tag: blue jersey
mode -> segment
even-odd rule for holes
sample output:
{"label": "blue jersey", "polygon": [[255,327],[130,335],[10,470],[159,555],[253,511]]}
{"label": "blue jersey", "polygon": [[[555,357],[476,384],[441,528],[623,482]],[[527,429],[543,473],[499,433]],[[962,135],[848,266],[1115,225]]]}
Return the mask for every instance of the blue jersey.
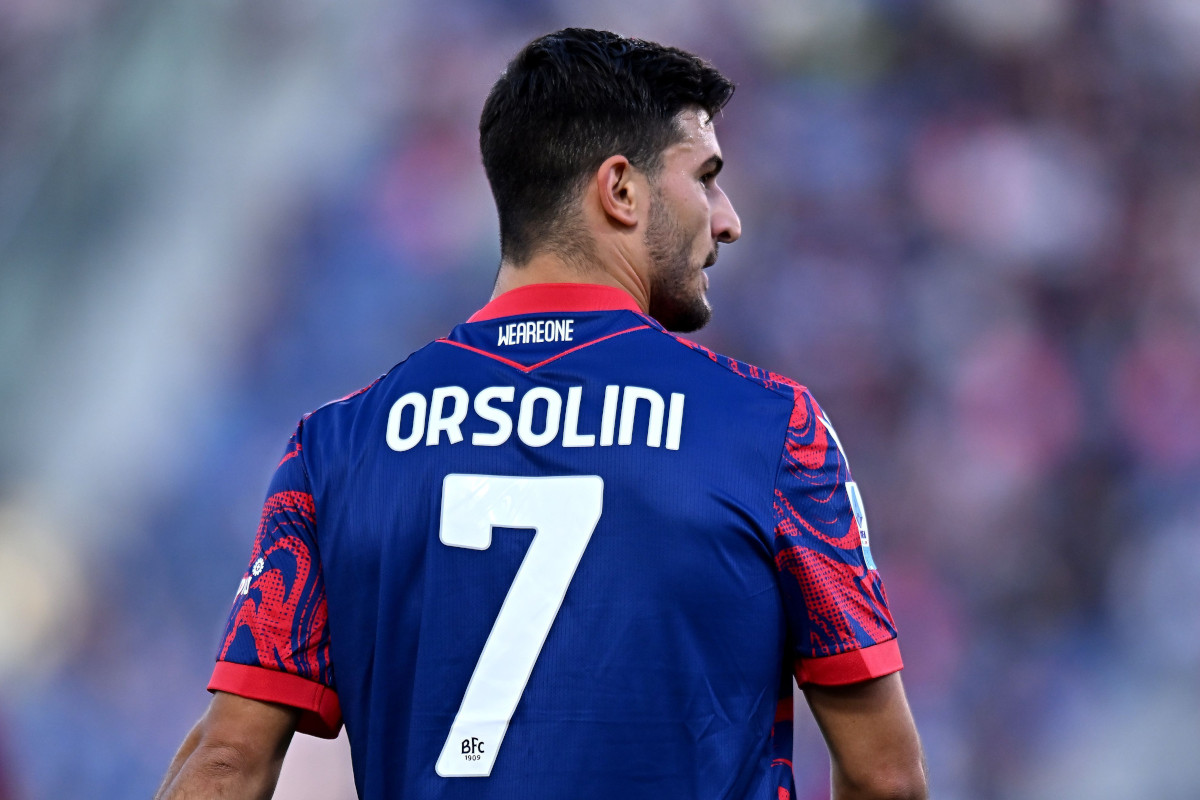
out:
{"label": "blue jersey", "polygon": [[862,502],[831,424],[805,388],[780,376],[713,353],[665,331],[618,289],[581,285],[528,286],[502,295],[446,337],[421,349],[364,390],[308,414],[295,432],[274,477],[209,687],[302,709],[301,731],[330,737],[346,725],[359,795],[370,800],[390,798],[721,798],[769,800],[791,797],[791,681],[845,684],[893,672],[902,666],[883,586],[872,560]]}

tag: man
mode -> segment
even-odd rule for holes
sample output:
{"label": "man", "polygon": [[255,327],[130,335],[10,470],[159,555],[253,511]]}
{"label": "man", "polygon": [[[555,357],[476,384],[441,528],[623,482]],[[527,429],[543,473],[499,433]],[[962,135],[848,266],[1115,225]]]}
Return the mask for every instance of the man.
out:
{"label": "man", "polygon": [[919,742],[897,672],[902,667],[883,587],[871,558],[861,501],[832,426],[806,389],[782,377],[715,354],[666,332],[695,330],[709,319],[706,268],[741,232],[738,218],[716,179],[723,163],[712,123],[734,89],[715,69],[683,51],[603,32],[569,29],[535,40],[516,56],[487,98],[480,125],[483,158],[500,216],[502,261],[492,302],[445,338],[426,346],[369,387],[302,419],[276,472],[209,688],[216,696],[170,767],[160,798],[269,797],[294,730],[331,737],[345,720],[358,790],[363,798],[791,798],[791,679],[798,678],[830,748],[835,798],[925,797]]}

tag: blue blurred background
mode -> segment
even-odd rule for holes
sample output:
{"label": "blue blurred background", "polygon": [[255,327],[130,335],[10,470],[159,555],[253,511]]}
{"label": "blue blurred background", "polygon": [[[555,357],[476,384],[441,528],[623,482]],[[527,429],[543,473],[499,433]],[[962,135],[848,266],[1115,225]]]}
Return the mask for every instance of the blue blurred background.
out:
{"label": "blue blurred background", "polygon": [[[745,234],[711,273],[714,323],[695,338],[717,349],[790,375],[811,387],[838,425],[869,509],[874,549],[899,621],[909,694],[928,752],[934,796],[943,800],[1200,798],[1200,3],[1178,0],[665,0],[640,7],[617,0],[448,0],[424,5],[405,0],[0,0],[0,765],[0,798],[149,798],[183,735],[203,709],[218,637],[249,552],[267,479],[297,419],[325,401],[358,388],[486,302],[498,257],[496,220],[477,153],[475,126],[485,93],[510,56],[536,34],[577,23],[680,45],[706,56],[740,85],[718,128],[728,164],[721,181],[741,214]],[[353,798],[343,745],[300,737],[285,767],[280,798]],[[827,760],[811,719],[800,718],[796,765],[801,800],[827,796]]]}

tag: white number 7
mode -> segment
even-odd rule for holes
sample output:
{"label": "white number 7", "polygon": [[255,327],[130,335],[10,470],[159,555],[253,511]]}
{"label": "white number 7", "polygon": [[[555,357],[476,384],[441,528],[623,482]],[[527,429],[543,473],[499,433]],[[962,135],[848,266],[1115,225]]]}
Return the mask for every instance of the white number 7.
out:
{"label": "white number 7", "polygon": [[480,550],[490,548],[493,527],[535,528],[534,537],[514,579],[482,651],[435,767],[437,774],[444,777],[490,776],[498,750],[573,576],[603,511],[603,480],[598,476],[547,477],[543,478],[453,474],[444,478],[439,535],[445,545]]}

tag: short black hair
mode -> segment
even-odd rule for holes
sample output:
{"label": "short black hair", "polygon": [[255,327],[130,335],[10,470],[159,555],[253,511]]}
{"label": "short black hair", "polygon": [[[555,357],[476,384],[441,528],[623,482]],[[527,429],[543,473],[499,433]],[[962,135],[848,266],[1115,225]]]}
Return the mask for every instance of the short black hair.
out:
{"label": "short black hair", "polygon": [[604,31],[569,28],[534,39],[514,57],[488,95],[480,119],[480,145],[484,167],[497,205],[502,257],[515,265],[526,263],[538,250],[571,251],[574,234],[565,223],[566,206],[576,195],[587,177],[612,155],[625,155],[633,166],[652,176],[660,169],[662,152],[683,137],[675,117],[686,108],[697,107],[713,118],[735,91],[733,83],[705,61],[683,50]]}

